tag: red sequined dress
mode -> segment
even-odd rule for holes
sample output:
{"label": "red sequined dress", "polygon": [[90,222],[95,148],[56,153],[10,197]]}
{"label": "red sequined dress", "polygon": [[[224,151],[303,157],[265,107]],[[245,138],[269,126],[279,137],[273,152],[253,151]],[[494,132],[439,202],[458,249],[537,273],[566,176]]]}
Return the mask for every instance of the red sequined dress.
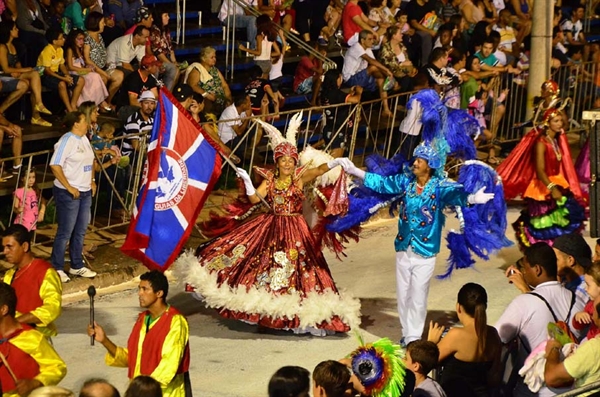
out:
{"label": "red sequined dress", "polygon": [[304,195],[298,184],[302,170],[298,169],[292,184],[287,188],[277,189],[273,172],[259,169],[259,173],[267,180],[268,193],[265,199],[271,207],[270,212],[258,215],[229,232],[199,247],[196,258],[189,254],[183,255],[176,267],[186,282],[195,288],[195,292],[202,296],[208,306],[217,309],[222,316],[277,329],[293,329],[298,332],[310,332],[303,330],[317,329],[339,332],[346,332],[359,325],[360,305],[357,299],[341,295],[337,289],[325,259],[316,242],[302,214]]}

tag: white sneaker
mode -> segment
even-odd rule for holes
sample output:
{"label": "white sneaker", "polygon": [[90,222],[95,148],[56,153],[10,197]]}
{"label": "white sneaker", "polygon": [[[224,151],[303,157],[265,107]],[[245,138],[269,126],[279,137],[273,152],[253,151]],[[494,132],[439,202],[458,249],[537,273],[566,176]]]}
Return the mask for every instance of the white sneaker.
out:
{"label": "white sneaker", "polygon": [[96,277],[97,273],[91,270],[86,267],[83,267],[79,269],[69,269],[69,274],[77,276],[81,277],[90,278]]}
{"label": "white sneaker", "polygon": [[62,270],[57,270],[57,272],[60,278],[62,283],[66,283],[70,281],[71,280],[67,274]]}

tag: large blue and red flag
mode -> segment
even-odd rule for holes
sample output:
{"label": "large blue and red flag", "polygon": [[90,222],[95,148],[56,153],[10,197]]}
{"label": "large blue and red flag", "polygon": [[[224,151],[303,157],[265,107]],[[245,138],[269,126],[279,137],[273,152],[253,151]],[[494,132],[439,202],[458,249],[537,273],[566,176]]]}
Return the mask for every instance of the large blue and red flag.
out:
{"label": "large blue and red flag", "polygon": [[210,137],[190,116],[187,112],[167,90],[161,89],[143,175],[142,184],[126,239],[121,249],[126,254],[141,261],[148,268],[164,271],[169,267],[180,253],[212,188],[220,176],[221,166],[221,158],[218,154],[217,146]]}

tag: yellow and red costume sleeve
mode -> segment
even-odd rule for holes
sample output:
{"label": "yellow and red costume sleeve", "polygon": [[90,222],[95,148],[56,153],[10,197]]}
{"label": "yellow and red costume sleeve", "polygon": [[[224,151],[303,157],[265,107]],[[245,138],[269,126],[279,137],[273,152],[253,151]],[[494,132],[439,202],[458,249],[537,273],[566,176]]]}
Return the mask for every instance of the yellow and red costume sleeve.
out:
{"label": "yellow and red costume sleeve", "polygon": [[[49,386],[56,385],[66,376],[67,368],[65,363],[54,349],[49,343],[43,334],[33,329],[28,329],[7,341],[12,345],[28,355],[36,362],[39,367],[39,373],[33,378],[39,381],[45,386]],[[11,362],[10,356],[7,358],[12,369],[19,379],[19,362]],[[3,397],[15,397],[19,395],[10,391],[3,394]]]}
{"label": "yellow and red costume sleeve", "polygon": [[[57,336],[57,329],[54,322],[60,315],[62,311],[62,284],[57,272],[52,267],[46,270],[41,281],[38,292],[34,290],[31,285],[24,286],[19,284],[14,278],[16,269],[12,268],[5,273],[4,282],[14,287],[17,293],[17,307],[19,310],[19,300],[23,300],[24,295],[37,294],[31,299],[36,299],[40,301],[40,305],[28,312],[40,320],[41,324],[36,324],[36,329],[47,337]],[[17,310],[15,318],[27,313]]]}

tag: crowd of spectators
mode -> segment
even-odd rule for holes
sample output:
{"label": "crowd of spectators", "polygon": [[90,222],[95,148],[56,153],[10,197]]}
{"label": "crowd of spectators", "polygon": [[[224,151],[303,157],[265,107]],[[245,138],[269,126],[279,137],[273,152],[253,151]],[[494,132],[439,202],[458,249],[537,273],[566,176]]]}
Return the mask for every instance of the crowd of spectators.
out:
{"label": "crowd of spectators", "polygon": [[[262,14],[258,17],[234,2],[223,1],[217,17],[224,24],[244,28],[246,41],[235,46],[251,55],[262,73],[254,72],[241,96],[248,95],[251,100],[250,110],[236,113],[236,118],[277,112],[285,106],[285,95],[305,95],[311,105],[354,103],[354,94],[348,96],[348,101],[332,101],[321,88],[326,68],[317,53],[324,56],[335,42],[343,48],[344,60],[339,67],[342,76],[341,91],[359,93],[359,100],[382,98],[382,117],[390,117],[396,110],[388,102],[387,95],[425,88],[435,88],[449,107],[466,109],[479,120],[481,128],[480,142],[487,142],[489,163],[499,164],[493,143],[505,111],[504,100],[513,93],[507,89],[527,76],[533,5],[515,0],[397,0],[267,1],[243,0]],[[31,91],[31,124],[51,126],[44,117],[75,109],[83,102],[94,101],[102,114],[116,112],[123,124],[140,107],[139,96],[148,89],[156,95],[162,85],[171,91],[179,81],[192,86],[197,102],[205,102],[199,121],[225,119],[222,113],[235,102],[242,103],[244,98],[234,98],[226,79],[216,66],[219,54],[209,46],[201,48],[199,60],[189,65],[177,61],[169,29],[169,14],[163,6],[145,7],[140,0],[76,0],[25,0],[17,2],[6,1],[0,25],[1,92],[8,93],[0,105],[0,114],[27,92]],[[588,44],[583,30],[584,6],[575,3],[566,16],[559,5],[555,6],[553,53],[554,66],[575,64],[599,58],[598,46]],[[293,93],[281,86],[283,60],[289,48],[284,32],[297,35],[316,50],[301,58],[294,76]],[[345,128],[335,143],[330,141],[341,133],[324,138],[330,149],[343,155],[346,133],[351,129]],[[57,93],[60,99],[47,108],[42,101],[43,88]],[[228,128],[220,128],[222,144],[235,143]],[[11,126],[0,123],[0,132],[18,139],[19,135]],[[410,136],[416,134],[404,123],[399,132]],[[243,135],[247,128],[240,128],[235,137]],[[593,85],[593,73],[585,78]],[[20,155],[19,147],[12,154]]]}
{"label": "crowd of spectators", "polygon": [[[544,243],[537,243],[528,248],[517,265],[509,267],[506,272],[508,281],[524,292],[512,301],[494,326],[487,325],[486,313],[488,297],[484,287],[474,283],[466,283],[458,293],[456,311],[459,323],[450,329],[432,322],[427,337],[410,343],[405,347],[404,364],[406,368],[404,396],[453,397],[484,397],[501,395],[516,396],[550,396],[600,380],[600,366],[595,358],[599,353],[597,331],[600,324],[600,304],[598,300],[600,262],[592,262],[592,251],[580,235],[570,234],[556,240],[560,248],[554,248]],[[368,395],[353,375],[352,366],[347,358],[339,362],[329,361],[319,363],[312,374],[312,396]],[[309,396],[310,372],[300,367],[283,367],[274,374],[269,383],[269,396]],[[550,332],[548,323],[564,327],[564,333],[575,339],[568,342],[560,337],[560,333]],[[577,282],[567,277],[568,268],[585,268]],[[537,366],[529,364],[536,356],[539,360]],[[577,394],[583,396],[592,395],[592,392]],[[573,342],[580,346],[573,350]],[[600,240],[595,248],[600,249]]]}

